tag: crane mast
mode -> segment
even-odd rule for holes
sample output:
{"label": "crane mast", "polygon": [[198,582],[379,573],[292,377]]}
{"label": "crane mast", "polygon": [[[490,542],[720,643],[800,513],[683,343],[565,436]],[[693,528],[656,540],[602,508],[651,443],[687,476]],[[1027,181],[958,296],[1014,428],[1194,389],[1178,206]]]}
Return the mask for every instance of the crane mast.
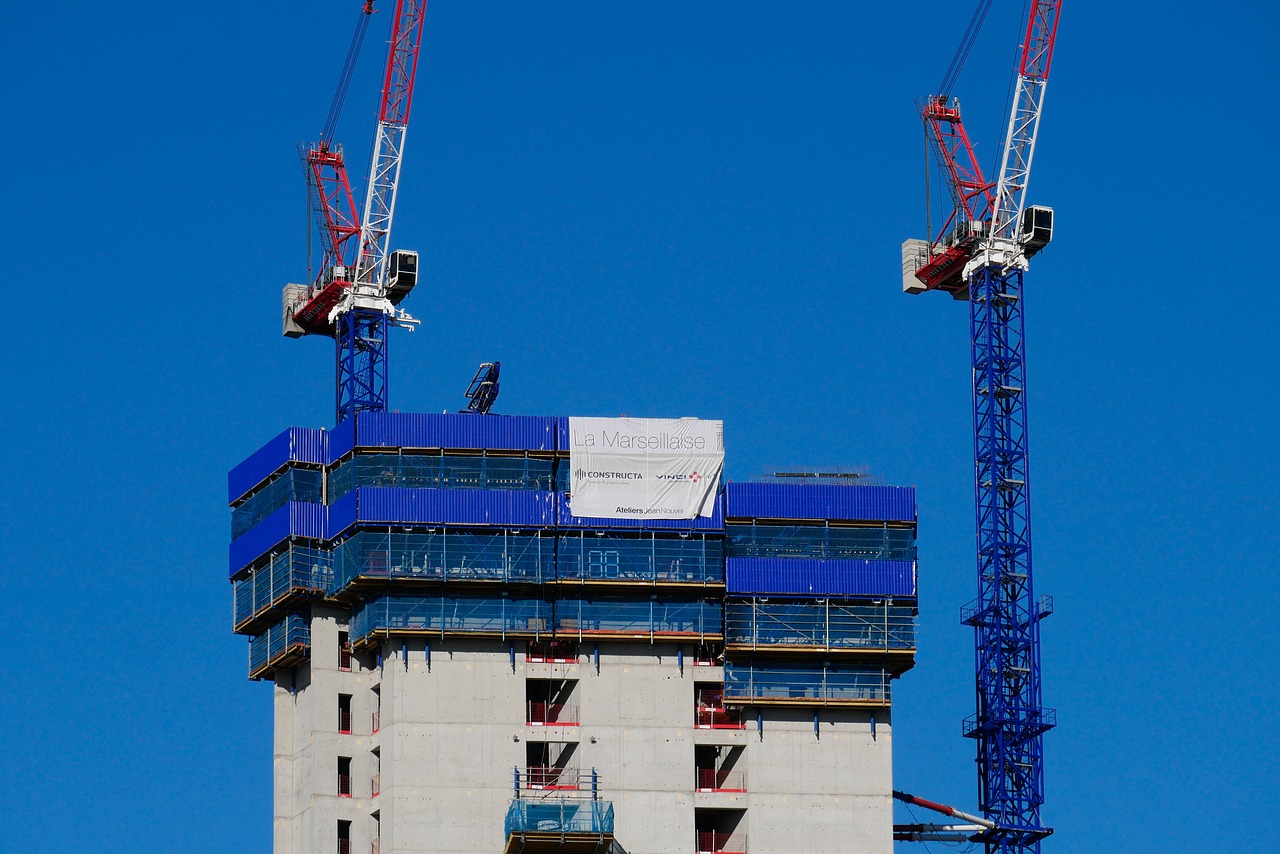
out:
{"label": "crane mast", "polygon": [[1040,621],[1052,612],[1052,599],[1036,596],[1033,584],[1023,294],[1028,259],[1050,242],[1053,211],[1024,205],[1062,0],[1034,0],[1025,33],[995,192],[982,178],[956,105],[951,110],[946,93],[926,100],[921,111],[929,140],[956,206],[943,231],[954,222],[954,228],[936,241],[908,241],[903,245],[904,291],[942,290],[969,302],[972,382],[978,597],[962,609],[962,621],[974,628],[976,713],[964,721],[963,734],[976,740],[980,809],[992,826],[975,835],[989,853],[1039,852],[1041,840],[1053,832],[1042,823],[1040,812],[1044,801],[1042,735],[1056,724],[1056,712],[1041,706]]}
{"label": "crane mast", "polygon": [[[385,411],[388,407],[388,331],[393,325],[411,328],[418,322],[398,307],[417,282],[417,253],[388,250],[427,0],[396,0],[379,106],[367,192],[362,215],[357,215],[341,147],[329,140],[337,116],[333,109],[321,141],[304,152],[313,213],[322,242],[322,261],[319,274],[310,286],[286,285],[284,299],[284,334],[293,338],[313,333],[333,337],[336,343],[336,421],[341,422],[361,411]],[[363,0],[361,23],[335,99],[335,109],[339,111],[366,20],[373,12],[373,0]]]}

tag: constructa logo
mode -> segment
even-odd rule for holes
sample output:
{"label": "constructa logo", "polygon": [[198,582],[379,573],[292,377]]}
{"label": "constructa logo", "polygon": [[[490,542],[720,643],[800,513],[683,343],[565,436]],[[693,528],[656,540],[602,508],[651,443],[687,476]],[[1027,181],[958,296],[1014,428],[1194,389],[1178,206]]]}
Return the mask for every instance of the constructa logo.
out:
{"label": "constructa logo", "polygon": [[574,471],[575,478],[579,480],[591,479],[592,480],[639,480],[643,479],[643,475],[637,472],[601,471],[593,471],[580,468]]}

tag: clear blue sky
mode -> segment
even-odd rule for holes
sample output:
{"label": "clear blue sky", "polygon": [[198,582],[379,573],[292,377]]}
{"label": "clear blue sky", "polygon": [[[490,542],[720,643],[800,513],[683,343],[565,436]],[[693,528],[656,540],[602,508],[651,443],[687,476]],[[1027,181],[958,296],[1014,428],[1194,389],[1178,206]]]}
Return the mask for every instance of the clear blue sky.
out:
{"label": "clear blue sky", "polygon": [[[940,296],[900,294],[899,242],[923,232],[923,149],[912,101],[938,84],[973,3],[491,3],[432,1],[393,243],[423,252],[425,277],[407,304],[424,326],[394,339],[393,405],[402,410],[453,410],[479,361],[503,360],[503,413],[698,416],[725,420],[729,477],[743,479],[778,464],[863,464],[919,491],[921,599],[920,662],[895,691],[896,785],[972,809],[977,776],[959,722],[972,711],[972,640],[957,611],[975,595],[966,307]],[[294,146],[319,132],[359,2],[73,3],[11,5],[4,29],[4,281],[8,302],[4,480],[0,524],[9,641],[1,717],[9,744],[2,790],[13,807],[1,847],[16,851],[268,851],[271,825],[270,688],[245,681],[246,642],[230,633],[225,471],[286,425],[326,426],[332,418],[331,344],[279,337],[280,285],[305,275],[305,194]],[[1030,273],[1027,305],[1037,588],[1057,598],[1044,634],[1045,703],[1059,709],[1060,728],[1047,736],[1048,852],[1270,850],[1277,807],[1277,535],[1275,215],[1274,4],[1136,4],[1067,0],[1031,194],[1058,211],[1058,234]],[[957,89],[985,159],[995,153],[1020,4],[1000,1]],[[376,72],[365,66],[340,130],[356,164],[367,156]],[[371,30],[369,60],[378,53],[385,14]]]}

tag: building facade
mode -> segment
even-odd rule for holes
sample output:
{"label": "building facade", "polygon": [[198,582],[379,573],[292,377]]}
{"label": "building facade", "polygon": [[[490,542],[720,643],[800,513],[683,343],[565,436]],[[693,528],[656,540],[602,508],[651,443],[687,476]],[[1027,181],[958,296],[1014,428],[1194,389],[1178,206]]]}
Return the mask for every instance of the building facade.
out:
{"label": "building facade", "polygon": [[634,854],[887,852],[892,845],[891,682],[913,665],[916,605],[915,506],[913,489],[791,477],[722,485],[709,518],[646,521],[575,517],[568,488],[567,418],[363,413],[330,431],[289,428],[229,474],[234,631],[249,636],[249,677],[274,683],[274,847],[277,854],[325,852],[422,853],[586,851]]}

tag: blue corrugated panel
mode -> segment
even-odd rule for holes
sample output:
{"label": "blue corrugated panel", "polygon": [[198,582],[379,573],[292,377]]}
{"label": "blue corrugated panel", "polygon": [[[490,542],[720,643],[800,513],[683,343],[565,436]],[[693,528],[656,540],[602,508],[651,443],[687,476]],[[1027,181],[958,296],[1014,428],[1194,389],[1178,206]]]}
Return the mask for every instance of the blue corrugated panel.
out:
{"label": "blue corrugated panel", "polygon": [[820,560],[816,559],[731,557],[726,560],[726,595],[754,595],[916,597],[915,563],[911,561],[895,560]]}
{"label": "blue corrugated panel", "polygon": [[356,419],[348,418],[334,427],[329,433],[329,450],[327,462],[331,464],[341,459],[354,449],[356,434]]}
{"label": "blue corrugated panel", "polygon": [[231,543],[229,549],[229,572],[233,576],[278,545],[292,537],[322,539],[326,537],[327,508],[323,505],[300,502],[289,502]]}
{"label": "blue corrugated panel", "polygon": [[337,500],[328,508],[329,512],[327,529],[329,537],[336,538],[349,528],[355,525],[358,519],[357,508],[357,490],[352,490]]}
{"label": "blue corrugated panel", "polygon": [[721,532],[724,530],[725,506],[723,494],[716,496],[713,515],[709,517],[697,517],[691,520],[647,519],[615,519],[592,517],[580,517],[573,515],[570,509],[572,501],[566,493],[557,493],[557,517],[558,525],[563,528],[610,529],[618,530],[687,531]]}
{"label": "blue corrugated panel", "polygon": [[300,462],[322,465],[328,462],[327,432],[316,429],[292,427],[282,432],[231,470],[228,475],[228,504],[236,501],[289,462]]}
{"label": "blue corrugated panel", "polygon": [[555,525],[554,493],[528,490],[420,489],[397,487],[360,487],[355,492],[357,496],[357,514],[360,522],[387,524],[437,524],[550,527]]}
{"label": "blue corrugated panel", "polygon": [[800,485],[781,483],[727,483],[725,488],[726,514],[729,518],[799,520],[834,520],[849,521],[916,522],[915,487],[816,485]]}
{"label": "blue corrugated panel", "polygon": [[364,448],[468,449],[476,450],[555,451],[555,419],[546,417],[464,414],[385,413],[359,413],[356,428],[357,446]]}

